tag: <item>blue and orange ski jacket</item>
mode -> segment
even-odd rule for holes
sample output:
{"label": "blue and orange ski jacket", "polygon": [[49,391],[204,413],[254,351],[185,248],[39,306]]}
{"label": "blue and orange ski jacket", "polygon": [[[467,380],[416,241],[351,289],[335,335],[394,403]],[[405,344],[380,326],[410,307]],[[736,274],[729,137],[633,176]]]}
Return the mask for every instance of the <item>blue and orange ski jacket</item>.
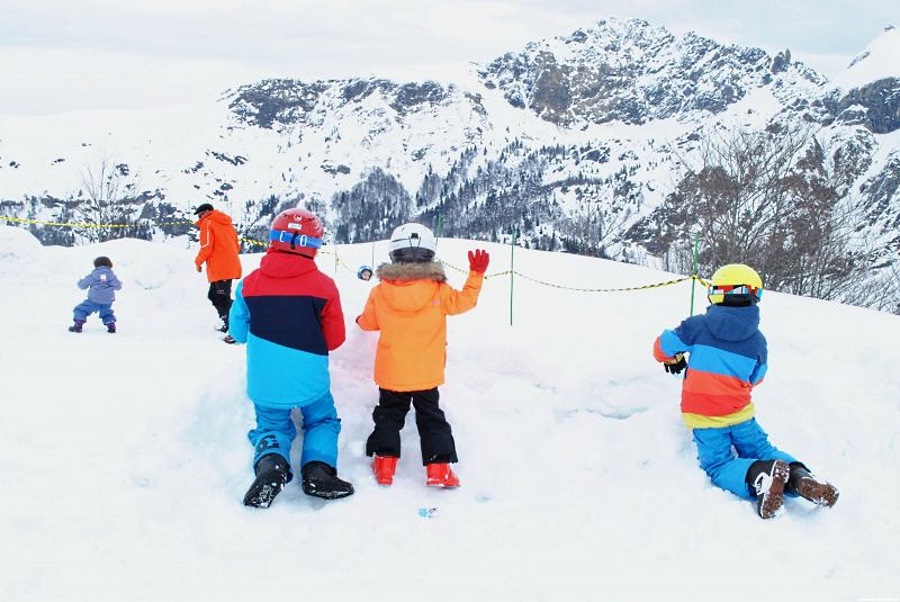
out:
{"label": "blue and orange ski jacket", "polygon": [[656,360],[662,362],[672,360],[679,353],[689,353],[689,361],[683,382],[681,408],[685,424],[691,428],[707,428],[728,426],[744,422],[755,415],[751,397],[752,389],[763,380],[767,371],[767,342],[759,328],[759,310],[758,306],[740,307],[710,305],[705,314],[691,317],[685,320],[674,330],[665,330],[654,342],[653,353]]}

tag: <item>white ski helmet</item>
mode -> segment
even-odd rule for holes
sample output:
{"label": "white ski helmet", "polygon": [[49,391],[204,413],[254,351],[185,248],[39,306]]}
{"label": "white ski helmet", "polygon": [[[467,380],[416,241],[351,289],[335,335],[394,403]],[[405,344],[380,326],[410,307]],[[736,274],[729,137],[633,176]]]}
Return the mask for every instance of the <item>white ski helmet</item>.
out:
{"label": "white ski helmet", "polygon": [[437,240],[431,230],[423,225],[415,223],[407,223],[396,228],[391,235],[389,251],[389,257],[393,262],[408,263],[432,261],[435,257]]}

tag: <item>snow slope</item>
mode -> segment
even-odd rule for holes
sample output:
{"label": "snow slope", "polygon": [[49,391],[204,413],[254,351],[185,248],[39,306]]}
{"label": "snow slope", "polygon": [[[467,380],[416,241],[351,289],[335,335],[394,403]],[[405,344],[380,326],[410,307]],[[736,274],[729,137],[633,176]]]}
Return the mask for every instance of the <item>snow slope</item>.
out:
{"label": "snow slope", "polygon": [[900,30],[892,26],[887,26],[882,33],[869,43],[862,53],[855,57],[846,70],[838,74],[834,80],[834,84],[845,89],[860,87],[885,78],[896,78],[898,73],[897,66],[900,59]]}
{"label": "snow slope", "polygon": [[[900,429],[900,321],[896,316],[768,292],[761,307],[770,347],[770,373],[756,393],[758,418],[776,444],[801,458],[843,492],[835,509],[819,509],[802,500],[788,500],[784,517],[762,522],[748,503],[713,487],[696,464],[695,449],[678,413],[679,377],[667,376],[649,355],[654,336],[689,315],[691,283],[622,292],[580,292],[571,288],[624,288],[671,280],[673,275],[604,260],[517,249],[515,270],[555,287],[516,277],[510,317],[509,247],[459,240],[441,240],[438,255],[451,266],[464,267],[466,250],[483,245],[493,256],[479,307],[449,321],[448,382],[440,390],[459,448],[461,489],[448,491],[425,488],[412,415],[403,433],[404,452],[393,487],[377,486],[363,451],[377,394],[371,373],[376,338],[353,325],[371,285],[353,277],[356,266],[385,259],[384,244],[327,247],[318,262],[340,285],[349,339],[332,357],[333,389],[343,422],[339,473],[356,485],[356,495],[333,503],[308,497],[292,482],[267,511],[244,508],[240,500],[250,480],[252,408],[244,393],[244,348],[219,342],[204,278],[192,269],[193,249],[127,239],[76,248],[42,247],[24,230],[0,225],[0,314],[5,317],[0,363],[4,413],[0,430],[0,599],[12,601],[349,600],[434,600],[548,601],[569,600],[896,600],[900,595],[898,436]],[[72,307],[84,297],[75,284],[99,254],[110,256],[124,285],[115,304],[120,333],[109,336],[93,316],[81,336],[67,332]],[[260,255],[244,255],[246,270],[257,267]],[[465,275],[450,267],[451,282],[459,288]],[[702,311],[706,300],[698,287],[695,311]]]}

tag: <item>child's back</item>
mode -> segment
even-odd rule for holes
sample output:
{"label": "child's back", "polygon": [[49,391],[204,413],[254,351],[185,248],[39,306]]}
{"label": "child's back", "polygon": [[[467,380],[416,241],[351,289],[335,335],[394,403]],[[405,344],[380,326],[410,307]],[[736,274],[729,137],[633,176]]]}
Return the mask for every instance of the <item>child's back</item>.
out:
{"label": "child's back", "polygon": [[254,405],[257,426],[247,434],[254,449],[253,463],[255,478],[244,498],[245,505],[266,508],[291,479],[291,448],[297,432],[291,414],[296,408],[302,415],[303,440],[300,461],[303,493],[325,499],[336,499],[354,494],[353,486],[337,476],[338,441],[341,425],[330,389],[329,353],[345,341],[345,328],[339,293],[332,279],[319,271],[314,260],[322,241],[324,231],[321,221],[313,214],[303,209],[287,209],[274,218],[269,235],[269,247],[261,265],[238,284],[229,317],[229,333],[237,343],[247,343],[247,392]]}
{"label": "child's back", "polygon": [[469,253],[470,271],[462,291],[455,290],[447,283],[442,264],[435,261],[436,239],[429,229],[418,224],[406,224],[395,229],[391,238],[390,264],[381,265],[376,273],[381,282],[372,289],[364,309],[356,321],[363,330],[380,331],[375,361],[374,377],[379,389],[379,402],[373,413],[375,427],[367,441],[366,454],[374,457],[373,468],[378,483],[390,486],[401,451],[400,433],[411,404],[415,409],[423,463],[427,472],[426,485],[455,488],[460,482],[449,466],[458,461],[451,428],[439,406],[439,385],[443,384],[447,341],[446,316],[465,312],[476,305],[489,259],[487,253],[480,250]]}
{"label": "child's back", "polygon": [[318,270],[314,260],[293,254],[270,252],[261,260],[261,266],[239,283],[236,293],[235,321],[230,323],[230,333],[239,342],[248,344],[247,371],[248,395],[257,402],[280,407],[292,407],[302,402],[319,397],[330,389],[328,353],[338,348],[345,341],[345,325],[338,291],[332,279]]}
{"label": "child's back", "polygon": [[444,383],[444,367],[446,359],[446,316],[462,313],[475,307],[483,281],[482,277],[468,279],[461,292],[447,284],[443,266],[438,262],[419,263],[394,263],[381,265],[376,273],[381,282],[373,288],[365,308],[357,321],[362,330],[381,330],[375,364],[375,381],[383,388],[399,391],[408,391],[428,389]]}
{"label": "child's back", "polygon": [[741,422],[752,416],[751,392],[754,386],[761,382],[767,370],[767,347],[765,338],[759,330],[759,308],[755,305],[740,306],[710,305],[706,314],[690,317],[674,330],[665,330],[655,344],[654,352],[658,361],[679,352],[690,353],[690,368],[687,372],[682,389],[682,410],[688,427],[724,426]]}
{"label": "child's back", "polygon": [[665,330],[654,342],[653,355],[672,375],[687,370],[682,387],[682,414],[696,444],[700,465],[715,485],[743,498],[755,500],[758,516],[771,519],[781,510],[784,493],[801,496],[819,505],[830,506],[836,502],[839,493],[834,486],[815,477],[802,462],[771,444],[766,433],[754,418],[755,409],[751,401],[751,390],[764,379],[767,369],[767,343],[759,328],[759,303],[763,291],[761,277],[751,268],[743,264],[730,264],[720,267],[713,276],[708,296],[711,303],[705,315],[690,317],[673,330]]}
{"label": "child's back", "polygon": [[112,308],[116,291],[122,289],[122,284],[113,271],[111,259],[102,255],[94,260],[94,270],[79,280],[76,285],[83,290],[88,290],[87,297],[84,301],[75,307],[73,311],[73,325],[68,328],[70,332],[80,333],[89,315],[96,312],[110,333],[116,333],[116,318]]}

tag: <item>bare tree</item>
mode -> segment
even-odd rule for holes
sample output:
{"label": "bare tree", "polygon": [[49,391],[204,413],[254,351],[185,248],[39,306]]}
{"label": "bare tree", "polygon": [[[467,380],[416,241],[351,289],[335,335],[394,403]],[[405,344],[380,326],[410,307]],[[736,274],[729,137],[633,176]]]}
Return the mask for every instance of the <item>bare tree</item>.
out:
{"label": "bare tree", "polygon": [[573,240],[579,241],[583,246],[580,252],[599,257],[607,257],[606,248],[614,238],[614,236],[619,235],[628,216],[624,210],[618,211],[610,209],[605,211],[600,208],[599,203],[586,202],[569,218],[567,226],[564,230],[564,234],[570,234]]}
{"label": "bare tree", "polygon": [[900,315],[900,287],[896,286],[900,278],[900,268],[896,262],[890,262],[879,266],[872,271],[869,278],[859,280],[856,285],[846,293],[844,298],[845,302],[856,305]]}
{"label": "bare tree", "polygon": [[690,169],[665,204],[668,226],[660,238],[667,265],[690,266],[690,230],[700,232],[700,273],[709,273],[722,264],[740,262],[752,265],[762,274],[768,289],[827,299],[838,299],[850,289],[863,264],[864,250],[852,241],[855,211],[846,199],[850,177],[841,170],[839,165],[829,164],[828,156],[809,131],[772,128],[765,131],[734,131],[708,138],[702,143],[695,160],[696,168]]}
{"label": "bare tree", "polygon": [[98,242],[116,238],[121,238],[129,235],[127,226],[131,221],[131,208],[126,201],[136,196],[137,184],[126,163],[117,162],[104,155],[96,164],[86,166],[82,172],[82,193],[88,197],[80,210],[86,221],[96,225],[85,229],[85,237],[92,242]]}

